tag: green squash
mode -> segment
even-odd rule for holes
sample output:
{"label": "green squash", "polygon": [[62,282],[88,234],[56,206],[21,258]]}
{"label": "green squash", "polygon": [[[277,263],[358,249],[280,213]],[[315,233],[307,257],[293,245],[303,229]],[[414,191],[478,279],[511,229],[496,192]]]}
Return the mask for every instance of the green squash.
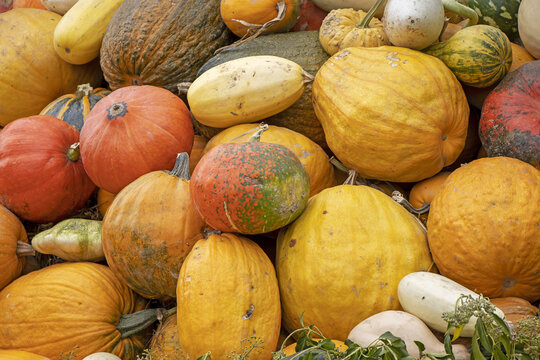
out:
{"label": "green squash", "polygon": [[466,0],[466,5],[475,10],[478,15],[479,24],[484,24],[496,27],[502,30],[512,42],[518,37],[517,15],[521,0]]}
{"label": "green squash", "polygon": [[459,31],[447,41],[434,44],[423,51],[426,53],[436,57],[443,61],[463,84],[480,88],[487,87],[500,81],[507,73],[511,67],[512,59],[512,55],[511,44],[508,38],[500,29],[486,25],[475,25],[463,29]]}

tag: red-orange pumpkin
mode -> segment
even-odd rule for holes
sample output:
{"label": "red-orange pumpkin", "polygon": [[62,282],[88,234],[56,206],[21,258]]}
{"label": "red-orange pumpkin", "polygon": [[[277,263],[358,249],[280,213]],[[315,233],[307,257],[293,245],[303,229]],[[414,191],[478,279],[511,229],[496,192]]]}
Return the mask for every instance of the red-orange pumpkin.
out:
{"label": "red-orange pumpkin", "polygon": [[13,0],[13,8],[33,8],[47,10],[47,9],[41,2],[41,0]]}
{"label": "red-orange pumpkin", "polygon": [[13,8],[13,4],[12,0],[0,0],[0,13],[1,13],[5,12]]}
{"label": "red-orange pumpkin", "polygon": [[173,167],[177,153],[190,152],[194,135],[191,116],[186,106],[182,100],[165,89],[148,85],[146,86],[128,86],[114,91],[95,105],[88,115],[81,133],[81,154],[86,171],[96,185],[112,193],[116,193],[140,176],[155,170],[167,170]]}
{"label": "red-orange pumpkin", "polygon": [[322,23],[328,12],[318,7],[310,0],[301,0],[300,14],[297,22],[294,27],[289,31],[293,32],[296,31],[300,31],[319,30]]}
{"label": "red-orange pumpkin", "polygon": [[20,119],[8,124],[0,133],[0,200],[2,204],[23,219],[35,222],[45,223],[59,220],[69,215],[83,206],[92,194],[95,186],[85,172],[79,152],[79,132],[73,127],[54,117],[46,115],[37,115]]}
{"label": "red-orange pumpkin", "polygon": [[502,297],[500,298],[494,298],[490,299],[491,303],[496,306],[503,311],[507,320],[513,322],[517,322],[525,317],[532,316],[536,316],[538,312],[538,308],[534,306],[526,300],[518,297]]}

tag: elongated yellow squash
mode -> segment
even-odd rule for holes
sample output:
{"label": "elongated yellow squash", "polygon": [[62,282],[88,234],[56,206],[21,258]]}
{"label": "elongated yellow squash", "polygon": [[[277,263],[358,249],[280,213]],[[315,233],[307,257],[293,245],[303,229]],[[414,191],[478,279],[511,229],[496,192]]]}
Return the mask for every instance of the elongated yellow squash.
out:
{"label": "elongated yellow squash", "polygon": [[67,62],[73,64],[84,64],[89,62],[96,58],[99,54],[102,40],[109,22],[118,7],[122,4],[124,0],[78,0],[64,15],[56,27],[54,34],[54,46],[55,50],[60,57]]}
{"label": "elongated yellow squash", "polygon": [[187,95],[189,105],[195,119],[204,125],[221,128],[225,128],[234,125],[252,122],[272,116],[284,110],[296,102],[302,95],[304,91],[304,82],[309,78],[309,74],[305,73],[301,66],[292,61],[280,57],[263,55],[246,57],[229,61],[216,66],[202,74],[190,85]]}

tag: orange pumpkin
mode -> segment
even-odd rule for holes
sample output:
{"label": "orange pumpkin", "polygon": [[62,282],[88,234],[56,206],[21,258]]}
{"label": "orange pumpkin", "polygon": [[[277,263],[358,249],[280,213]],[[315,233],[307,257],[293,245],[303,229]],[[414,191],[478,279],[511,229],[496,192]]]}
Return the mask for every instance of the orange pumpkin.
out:
{"label": "orange pumpkin", "polygon": [[37,9],[48,10],[42,3],[41,0],[13,0],[13,8],[33,8]]}
{"label": "orange pumpkin", "polygon": [[176,314],[166,318],[164,322],[160,324],[153,336],[150,345],[150,352],[153,359],[182,360],[186,360],[186,357],[182,350],[178,339],[177,322],[177,317]]}
{"label": "orange pumpkin", "polygon": [[412,187],[410,192],[409,199],[410,204],[415,208],[419,208],[426,204],[430,204],[433,199],[438,193],[442,187],[444,182],[450,174],[450,172],[441,172],[436,175],[432,177],[417,183]]}
{"label": "orange pumpkin", "polygon": [[538,308],[532,305],[531,303],[524,299],[516,297],[504,297],[500,298],[496,298],[490,299],[491,303],[503,311],[507,320],[512,322],[516,322],[528,316],[536,316],[538,312]]}
{"label": "orange pumpkin", "polygon": [[194,140],[190,155],[189,156],[189,170],[190,174],[192,174],[195,167],[203,155],[203,151],[207,143],[207,139],[200,135],[194,135]]}
{"label": "orange pumpkin", "polygon": [[512,62],[511,66],[509,70],[510,72],[515,70],[522,66],[524,64],[528,62],[533,61],[536,59],[530,55],[525,48],[514,43],[511,43],[512,51]]}
{"label": "orange pumpkin", "polygon": [[97,198],[97,202],[99,213],[100,213],[102,217],[104,217],[108,209],[112,203],[116,195],[116,194],[111,193],[101,188],[98,189]]}

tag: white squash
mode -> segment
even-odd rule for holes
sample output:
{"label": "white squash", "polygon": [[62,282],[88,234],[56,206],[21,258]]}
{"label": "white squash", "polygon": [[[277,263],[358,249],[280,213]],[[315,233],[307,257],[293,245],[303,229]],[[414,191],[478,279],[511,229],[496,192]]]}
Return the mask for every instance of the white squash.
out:
{"label": "white squash", "polygon": [[41,0],[42,4],[50,11],[54,12],[61,15],[63,15],[79,0]]}
{"label": "white squash", "polygon": [[[377,0],[312,0],[315,5],[324,10],[330,12],[331,10],[338,9],[352,8],[356,10],[362,10],[366,12],[375,4]],[[375,17],[380,18],[383,14],[384,6],[380,6],[382,7],[375,13]]]}
{"label": "white squash", "polygon": [[[398,286],[398,298],[401,305],[405,311],[416,316],[433,329],[443,333],[446,332],[447,324],[442,318],[443,312],[447,312],[454,311],[457,299],[462,295],[470,295],[477,298],[480,295],[474,292],[452,280],[438,274],[426,272],[414,272],[403,277]],[[463,329],[460,336],[467,337],[472,337],[476,318],[472,317],[469,322]],[[501,310],[497,308],[497,314],[504,319],[504,314]]]}
{"label": "white squash", "polygon": [[[419,351],[414,341],[421,341],[425,346],[425,352],[430,353],[445,353],[444,346],[430,330],[420,319],[413,315],[403,311],[389,310],[371,316],[360,323],[349,333],[348,338],[354,342],[364,347],[369,345],[385,332],[390,331],[394,336],[404,339],[408,353],[415,358],[419,358]],[[456,360],[467,360],[471,357],[465,346],[460,344],[453,344],[452,349]]]}
{"label": "white squash", "polygon": [[119,357],[113,354],[104,352],[99,352],[87,356],[81,360],[121,360]]}
{"label": "white squash", "polygon": [[540,1],[538,0],[522,0],[518,12],[518,32],[525,48],[531,55],[537,59],[540,59]]}

